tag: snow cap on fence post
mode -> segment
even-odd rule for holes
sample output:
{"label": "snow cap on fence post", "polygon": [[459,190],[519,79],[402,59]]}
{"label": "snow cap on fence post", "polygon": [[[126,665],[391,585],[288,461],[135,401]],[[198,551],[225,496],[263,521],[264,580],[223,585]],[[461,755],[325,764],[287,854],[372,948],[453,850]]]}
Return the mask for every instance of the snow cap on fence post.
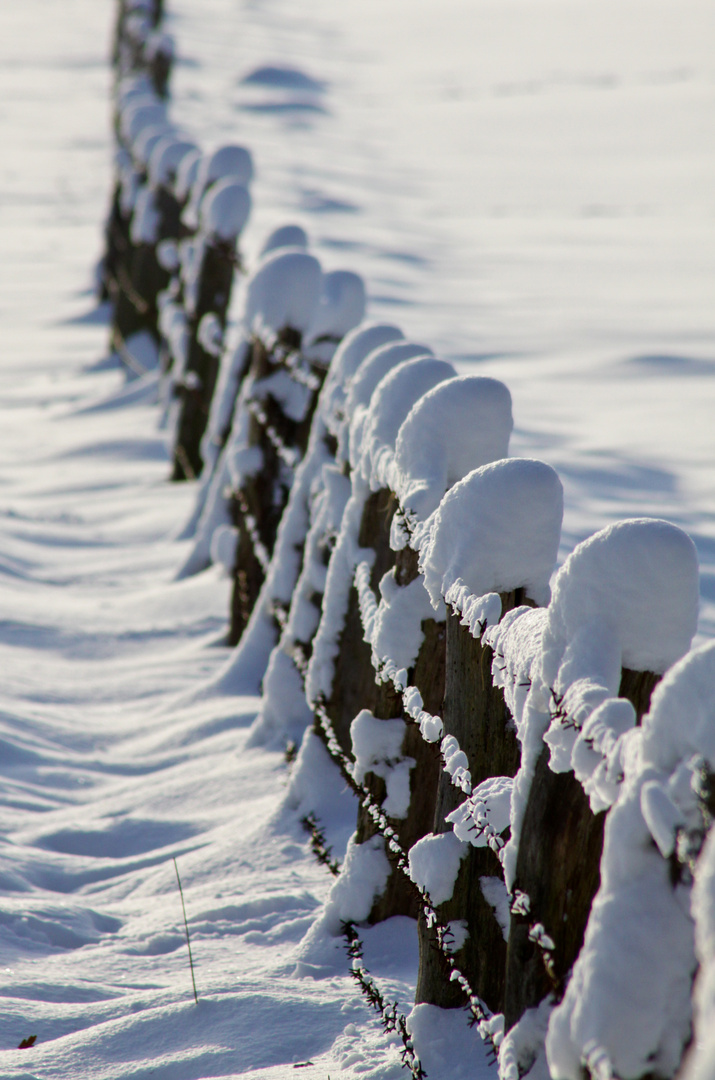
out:
{"label": "snow cap on fence post", "polygon": [[403,338],[402,330],[389,324],[370,324],[366,325],[362,324],[349,331],[343,338],[332,359],[329,372],[321,396],[321,414],[331,434],[337,436],[350,380],[366,357],[377,348]]}
{"label": "snow cap on fence post", "polygon": [[[541,663],[541,679],[561,704],[544,739],[551,750],[550,767],[557,772],[573,769],[590,794],[590,757],[581,744],[593,745],[596,732],[584,729],[592,714],[602,729],[611,723],[608,712],[623,706],[609,703],[619,692],[622,669],[662,674],[688,650],[697,625],[699,589],[697,554],[692,540],[677,526],[658,519],[632,519],[611,525],[579,544],[566,560],[554,581],[553,597],[544,628]],[[614,732],[619,734],[625,720],[621,715],[613,717]],[[637,719],[632,709],[631,725]]]}
{"label": "snow cap on fence post", "polygon": [[166,106],[157,100],[152,101],[142,97],[137,97],[129,102],[121,112],[120,129],[125,145],[132,146],[143,128],[162,126],[167,129],[170,127]]}
{"label": "snow cap on fence post", "polygon": [[174,184],[174,194],[181,205],[185,204],[188,198],[196,176],[201,160],[201,153],[198,148],[194,151],[188,152],[182,159],[177,170],[176,178]]}
{"label": "snow cap on fence post", "polygon": [[151,184],[155,187],[163,186],[169,188],[174,182],[185,156],[197,152],[197,148],[193,142],[180,138],[169,132],[155,145],[151,153],[148,164],[148,171]]}
{"label": "snow cap on fence post", "polygon": [[249,282],[246,298],[244,322],[249,333],[266,334],[271,337],[287,326],[302,334],[309,328],[320,294],[322,273],[319,260],[305,252],[293,249],[278,249],[263,261]]}
{"label": "snow cap on fence post", "polygon": [[200,159],[193,182],[189,199],[182,218],[187,228],[194,229],[198,226],[200,209],[207,189],[217,181],[228,177],[247,188],[253,177],[253,162],[249,151],[242,146],[228,145],[221,147],[212,153],[204,156]]}
{"label": "snow cap on fence post", "polygon": [[344,419],[338,434],[338,448],[337,457],[339,461],[353,459],[353,446],[357,455],[362,441],[363,428],[373,393],[380,382],[387,374],[399,365],[409,359],[432,356],[432,351],[429,347],[402,340],[390,342],[372,351],[359,366],[349,384],[343,411]]}
{"label": "snow cap on fence post", "polygon": [[227,177],[213,185],[202,203],[200,214],[201,231],[209,237],[226,242],[235,241],[243,229],[250,213],[251,202],[249,193],[246,187],[232,177]]}
{"label": "snow cap on fence post", "polygon": [[138,169],[143,173],[148,172],[148,164],[154,150],[165,137],[172,134],[172,129],[165,124],[160,123],[143,126],[131,144],[131,154]]}
{"label": "snow cap on fence post", "polygon": [[146,72],[131,72],[121,77],[117,85],[115,100],[117,109],[120,113],[128,106],[131,101],[138,101],[142,98],[144,104],[151,103],[156,104],[161,102]]}
{"label": "snow cap on fence post", "polygon": [[305,335],[304,354],[310,359],[327,365],[338,343],[348,331],[354,328],[362,319],[365,313],[366,293],[363,279],[352,271],[338,270],[323,274],[318,302]]}
{"label": "snow cap on fence post", "polygon": [[298,248],[306,251],[308,247],[308,237],[304,229],[296,224],[287,224],[274,229],[269,233],[259,251],[259,261],[275,250],[289,248]]}
{"label": "snow cap on fence post", "polygon": [[433,607],[438,611],[445,593],[460,579],[474,595],[509,591],[523,587],[530,598],[542,606],[548,603],[550,577],[557,557],[563,511],[563,488],[554,469],[538,460],[511,458],[492,462],[471,472],[448,491],[433,516],[421,547],[420,564]]}
{"label": "snow cap on fence post", "polygon": [[390,466],[394,455],[395,442],[401,425],[414,403],[437,384],[456,375],[454,367],[449,362],[430,357],[419,357],[404,362],[392,370],[380,381],[372,395],[359,444],[353,441],[352,432],[350,443],[352,468],[358,470],[374,491],[388,486]]}
{"label": "snow cap on fence post", "polygon": [[566,560],[554,581],[553,597],[544,634],[544,674],[548,680],[555,679],[568,642],[587,625],[597,623],[615,633],[619,648],[618,677],[621,667],[661,674],[688,650],[697,625],[699,588],[697,554],[693,542],[683,530],[664,520],[641,518],[618,522],[601,530],[578,545]]}
{"label": "snow cap on fence post", "polygon": [[705,759],[711,771],[715,771],[715,642],[711,641],[690,651],[669,670],[654,691],[650,709],[642,724],[642,752],[644,761],[665,772],[672,772],[680,761],[697,755]]}
{"label": "snow cap on fence post", "polygon": [[392,485],[404,510],[416,514],[418,520],[424,520],[436,509],[447,490],[474,469],[507,456],[510,436],[513,428],[511,396],[507,387],[496,379],[468,375],[455,377],[439,384],[419,399],[413,406],[399,430],[396,442]]}

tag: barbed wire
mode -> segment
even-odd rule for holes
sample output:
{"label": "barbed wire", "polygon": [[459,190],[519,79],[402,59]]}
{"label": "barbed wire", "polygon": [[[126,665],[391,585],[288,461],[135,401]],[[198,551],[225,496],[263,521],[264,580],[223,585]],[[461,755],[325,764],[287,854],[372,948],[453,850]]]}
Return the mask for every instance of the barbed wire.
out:
{"label": "barbed wire", "polygon": [[256,520],[250,510],[244,493],[241,488],[237,488],[232,493],[241,513],[241,518],[244,525],[255,556],[264,574],[267,575],[270,565],[271,557],[260,537]]}
{"label": "barbed wire", "polygon": [[388,1003],[371,973],[365,967],[363,955],[363,945],[354,923],[349,921],[341,923],[341,931],[346,939],[348,955],[351,961],[349,974],[359,985],[364,997],[380,1016],[380,1021],[387,1034],[396,1033],[404,1045],[401,1054],[402,1064],[416,1080],[427,1080],[427,1075],[416,1052],[412,1038],[407,1027],[407,1019],[398,1009],[397,1001]]}
{"label": "barbed wire", "polygon": [[256,398],[250,398],[245,402],[248,410],[258,422],[279,457],[291,470],[295,469],[300,461],[301,455],[297,448],[287,446],[276,429],[270,422],[265,411]]}
{"label": "barbed wire", "polygon": [[450,981],[457,983],[467,999],[466,1007],[471,1015],[471,1022],[476,1028],[481,1038],[489,1044],[495,1055],[499,1052],[497,1042],[491,1028],[492,1014],[473,989],[467,978],[459,968],[450,949],[450,943],[453,936],[449,925],[441,922],[427,890],[415,882],[410,875],[408,854],[400,843],[395,829],[391,826],[383,809],[366,786],[355,779],[352,762],[337,740],[323,696],[311,704],[328,752],[338,766],[345,782],[360,800],[363,807],[372,820],[375,827],[385,840],[394,864],[410,883],[428,928],[433,931],[436,945],[445,960],[450,973]]}
{"label": "barbed wire", "polygon": [[302,366],[305,361],[300,350],[295,350],[284,352],[279,347],[268,353],[268,359],[276,366],[282,366],[294,381],[313,392],[320,390],[322,383],[322,379],[310,369]]}

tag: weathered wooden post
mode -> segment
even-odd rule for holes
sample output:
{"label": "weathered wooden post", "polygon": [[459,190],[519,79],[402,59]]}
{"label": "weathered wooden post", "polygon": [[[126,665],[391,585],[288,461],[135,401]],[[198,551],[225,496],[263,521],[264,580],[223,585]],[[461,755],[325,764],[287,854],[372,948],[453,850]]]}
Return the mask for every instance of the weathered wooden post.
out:
{"label": "weathered wooden post", "polygon": [[377,717],[392,718],[402,713],[399,697],[391,686],[376,684],[371,649],[364,638],[358,593],[352,581],[356,566],[354,551],[362,549],[371,562],[370,585],[375,592],[383,575],[395,565],[395,554],[390,545],[390,527],[398,503],[393,493],[380,480],[376,466],[392,454],[399,427],[415,401],[439,382],[456,374],[451,364],[424,356],[424,349],[408,342],[385,346],[364,362],[355,381],[355,390],[364,390],[370,408],[356,409],[350,431],[352,495],[345,512],[341,533],[327,573],[335,578],[335,596],[327,592],[323,610],[341,609],[340,625],[331,625],[330,617],[321,619],[312,662],[314,670],[330,656],[324,676],[314,678],[315,698],[319,687],[337,739],[346,753],[351,753],[350,725],[361,709],[368,709]]}
{"label": "weathered wooden post", "polygon": [[644,519],[613,525],[578,545],[558,574],[544,633],[542,677],[550,697],[551,725],[535,768],[520,831],[513,888],[519,899],[512,912],[508,949],[505,1016],[508,1029],[549,993],[560,998],[581,946],[593,899],[598,889],[605,812],[608,805],[589,781],[600,760],[581,731],[597,709],[604,725],[613,725],[614,737],[639,722],[649,706],[651,694],[663,671],[686,650],[696,625],[689,613],[697,610],[697,569],[685,583],[680,568],[683,549],[696,569],[697,565],[691,540],[673,525]]}
{"label": "weathered wooden post", "polygon": [[298,466],[305,453],[319,393],[331,355],[342,336],[363,316],[365,298],[363,281],[356,275],[340,270],[324,276],[316,259],[302,250],[277,250],[267,256],[251,282],[247,299],[246,325],[265,337],[255,339],[250,367],[244,381],[234,425],[244,431],[240,453],[253,455],[254,465],[241,470],[232,495],[232,517],[239,534],[231,610],[230,643],[239,642],[265,580],[278,532],[278,528]]}
{"label": "weathered wooden post", "polygon": [[159,246],[163,241],[179,239],[181,205],[172,191],[176,173],[184,156],[195,151],[194,144],[169,134],[155,140],[146,165],[146,179],[136,199],[130,227],[130,248],[123,272],[127,280],[123,288],[119,288],[112,323],[113,343],[122,356],[126,351],[126,344],[132,335],[145,331],[153,341],[157,350],[160,343],[158,301],[159,293],[168,286],[172,274],[162,264],[159,258]]}
{"label": "weathered wooden post", "polygon": [[[397,437],[394,460],[388,469],[401,501],[391,533],[391,545],[396,551],[394,572],[380,583],[382,598],[369,625],[373,662],[384,682],[406,682],[419,692],[423,710],[440,724],[444,701],[447,627],[442,603],[434,614],[418,568],[418,552],[421,524],[437,507],[446,490],[473,468],[506,455],[513,424],[509,391],[494,379],[469,376],[442,381],[418,400],[401,426]],[[432,829],[441,763],[436,733],[423,731],[413,719],[406,727],[401,752],[403,759],[411,761],[409,803],[403,817],[389,821],[403,850],[407,851]],[[394,866],[384,891],[372,907],[371,920],[378,921],[396,914],[419,915],[416,891],[399,868]],[[364,780],[378,803],[384,803],[385,781],[369,772]],[[370,815],[363,810],[359,815],[357,836],[359,842],[373,834],[375,825]],[[415,656],[416,641],[421,640]]]}
{"label": "weathered wooden post", "polygon": [[[502,930],[482,887],[482,878],[501,879],[498,855],[507,821],[494,799],[503,801],[520,760],[515,730],[506,710],[502,691],[492,683],[493,650],[460,624],[460,614],[450,613],[447,622],[447,657],[443,752],[446,764],[439,780],[432,837],[426,838],[410,858],[414,878],[430,892],[431,874],[422,870],[425,852],[446,853],[454,874],[453,887],[443,880],[435,880],[433,901],[441,925],[454,928],[452,956],[474,991],[493,1011],[500,1012],[504,997],[506,946]],[[532,606],[547,599],[549,577],[557,556],[562,512],[562,488],[554,470],[540,462],[508,458],[476,470],[452,488],[441,504],[422,555],[427,585],[434,600],[457,582],[477,596],[484,596],[485,621],[525,603]],[[449,971],[434,930],[420,920],[420,960],[416,1000],[454,1008],[464,1003],[463,991],[449,979]],[[493,820],[487,830],[481,826],[491,813]]]}
{"label": "weathered wooden post", "polygon": [[201,226],[197,241],[198,252],[193,273],[185,283],[185,299],[188,317],[189,342],[186,363],[181,380],[174,385],[180,404],[173,455],[173,480],[193,479],[201,473],[200,442],[205,429],[218,371],[219,353],[208,350],[200,334],[201,321],[210,314],[224,333],[234,273],[237,262],[237,241],[250,212],[250,197],[246,188],[229,176],[213,185],[201,203]]}
{"label": "weathered wooden post", "polygon": [[150,151],[160,138],[170,130],[165,107],[157,98],[136,86],[138,93],[118,94],[117,118],[119,147],[116,157],[116,180],[106,233],[107,246],[102,271],[105,293],[113,300],[115,319],[118,306],[126,303],[129,309],[144,306],[140,300],[137,306],[135,293],[131,281],[131,267],[134,248],[131,229],[137,196],[146,178],[147,163]]}
{"label": "weathered wooden post", "polygon": [[336,350],[319,396],[306,454],[297,472],[274,548],[272,569],[262,589],[254,622],[254,634],[274,642],[266,661],[261,708],[252,729],[251,741],[298,744],[313,717],[305,698],[304,681],[323,604],[327,567],[335,545],[351,485],[343,470],[347,465],[336,458],[339,432],[346,423],[345,406],[349,388],[363,363],[368,363],[370,355],[383,346],[404,339],[397,327],[389,324],[362,323],[347,333]]}

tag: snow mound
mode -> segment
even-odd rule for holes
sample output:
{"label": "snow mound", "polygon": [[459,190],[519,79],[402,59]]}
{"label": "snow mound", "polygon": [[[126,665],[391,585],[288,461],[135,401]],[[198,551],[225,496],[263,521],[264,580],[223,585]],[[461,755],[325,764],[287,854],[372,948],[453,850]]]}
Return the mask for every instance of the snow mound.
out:
{"label": "snow mound", "polygon": [[447,492],[425,531],[420,556],[420,564],[433,607],[439,609],[443,597],[456,582],[461,582],[475,595],[508,591],[523,587],[534,602],[542,604],[548,601],[550,576],[557,558],[563,509],[563,490],[558,476],[550,466],[536,460],[515,458],[493,462],[473,471]]}
{"label": "snow mound", "polygon": [[338,460],[348,460],[357,459],[362,441],[363,428],[372,395],[376,387],[385,376],[402,362],[417,357],[431,356],[432,352],[428,347],[400,340],[390,342],[372,351],[360,365],[350,382],[343,409],[343,422],[338,433]]}
{"label": "snow mound", "polygon": [[228,177],[213,184],[202,203],[200,216],[202,232],[224,242],[234,241],[240,234],[249,216],[251,204],[250,196],[246,187],[232,177]]}
{"label": "snow mound", "polygon": [[308,238],[304,229],[300,225],[288,224],[274,229],[269,234],[260,250],[259,260],[275,250],[289,247],[307,249],[308,245]]}
{"label": "snow mound", "polygon": [[197,153],[197,148],[194,143],[188,140],[176,138],[173,134],[168,134],[157,143],[152,152],[148,164],[149,179],[154,187],[163,186],[168,187],[174,182],[185,155]]}
{"label": "snow mound", "polygon": [[436,509],[444,493],[455,483],[475,468],[507,456],[509,440],[513,426],[511,396],[506,386],[498,380],[476,376],[461,376],[441,383],[420,398],[413,407],[399,430],[395,451],[394,488],[403,508],[423,520]]}
{"label": "snow mound", "polygon": [[595,709],[618,694],[622,668],[661,674],[688,650],[697,625],[699,582],[697,554],[690,538],[676,526],[656,519],[635,519],[610,525],[582,543],[567,557],[554,582],[553,595],[544,632],[541,665],[543,682],[559,700],[560,708],[544,738],[551,750],[550,767],[556,771],[569,771],[580,756],[577,773],[584,783],[598,767],[595,760],[589,765],[581,746],[591,735],[581,731]]}
{"label": "snow mound", "polygon": [[194,151],[189,152],[182,158],[177,170],[176,179],[174,185],[174,193],[178,201],[182,204],[186,202],[195,180],[201,161],[201,153],[198,148]]}
{"label": "snow mound", "polygon": [[[440,382],[456,375],[453,366],[448,362],[429,357],[418,357],[403,362],[381,379],[371,398],[359,446],[353,443],[351,432],[351,466],[360,472],[373,490],[389,485],[391,480],[390,467],[393,458],[395,443],[400,426],[415,402]],[[396,345],[392,349],[397,350],[402,346]]]}
{"label": "snow mound", "polygon": [[322,278],[320,263],[315,257],[302,251],[279,249],[267,257],[260,265],[248,285],[244,321],[247,328],[259,336],[271,338],[280,330],[289,327],[303,334],[309,328],[319,301]]}
{"label": "snow mound", "polygon": [[360,365],[371,352],[384,345],[402,338],[402,332],[396,327],[389,324],[380,324],[369,323],[359,325],[352,329],[343,337],[332,359],[329,372],[321,398],[321,414],[330,432],[337,436],[350,381]]}
{"label": "snow mound", "polygon": [[365,313],[366,295],[363,279],[353,272],[339,270],[323,274],[319,299],[306,334],[306,353],[313,359],[321,360],[327,364],[334,352],[336,345],[348,331],[353,329],[362,319]]}
{"label": "snow mound", "polygon": [[242,146],[228,145],[219,148],[211,154],[202,156],[198,163],[191,187],[190,197],[182,218],[189,228],[194,229],[198,226],[202,201],[208,188],[219,180],[229,177],[242,186],[247,187],[253,178],[253,162],[250,152]]}
{"label": "snow mound", "polygon": [[141,131],[145,128],[158,125],[167,128],[169,124],[166,106],[154,96],[145,96],[141,95],[130,99],[125,107],[121,110],[120,119],[120,131],[126,145],[132,145]]}
{"label": "snow mound", "polygon": [[154,150],[162,140],[172,133],[172,129],[165,122],[143,126],[131,144],[132,155],[142,170],[146,169]]}

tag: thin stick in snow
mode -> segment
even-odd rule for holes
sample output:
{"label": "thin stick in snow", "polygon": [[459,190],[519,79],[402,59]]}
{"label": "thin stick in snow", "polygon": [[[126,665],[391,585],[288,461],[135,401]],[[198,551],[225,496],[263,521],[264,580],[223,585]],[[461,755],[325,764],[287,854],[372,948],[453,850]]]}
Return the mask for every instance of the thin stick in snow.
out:
{"label": "thin stick in snow", "polygon": [[194,997],[197,1005],[198,1003],[198,997],[196,985],[193,960],[190,941],[190,936],[187,918],[183,891],[176,857],[173,857],[173,861],[180,895],[183,915],[187,944]]}

